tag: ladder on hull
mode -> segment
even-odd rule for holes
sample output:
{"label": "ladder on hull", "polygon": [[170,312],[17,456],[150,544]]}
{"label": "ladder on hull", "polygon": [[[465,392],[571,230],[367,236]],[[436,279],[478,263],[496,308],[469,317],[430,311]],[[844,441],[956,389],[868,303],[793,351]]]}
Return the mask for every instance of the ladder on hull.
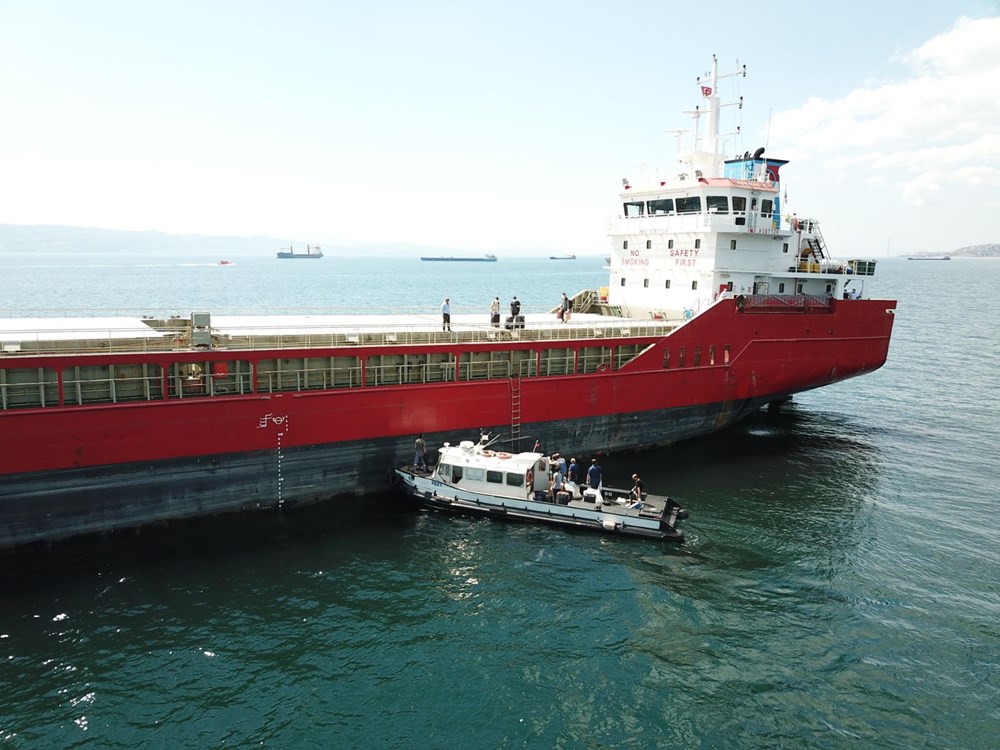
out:
{"label": "ladder on hull", "polygon": [[521,382],[519,377],[512,376],[509,380],[510,392],[511,420],[511,444],[513,452],[520,452],[521,401]]}

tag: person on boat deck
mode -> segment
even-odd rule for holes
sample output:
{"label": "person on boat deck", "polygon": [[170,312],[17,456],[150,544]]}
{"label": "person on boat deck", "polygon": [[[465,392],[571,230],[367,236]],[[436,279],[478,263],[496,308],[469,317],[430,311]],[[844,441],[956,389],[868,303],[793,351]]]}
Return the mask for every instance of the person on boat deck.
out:
{"label": "person on boat deck", "polygon": [[414,458],[413,465],[414,469],[420,469],[425,471],[428,469],[427,460],[426,444],[422,434],[417,436],[414,445]]}
{"label": "person on boat deck", "polygon": [[565,459],[559,452],[553,454],[552,459],[558,466],[559,471],[565,478],[567,471],[567,467]]}
{"label": "person on boat deck", "polygon": [[632,478],[634,485],[630,493],[634,501],[641,501],[643,494],[643,483],[641,479],[637,474],[633,474]]}
{"label": "person on boat deck", "polygon": [[578,469],[575,457],[572,457],[568,466],[567,473],[567,480],[575,484],[578,480]]}
{"label": "person on boat deck", "polygon": [[557,315],[558,319],[563,322],[567,322],[569,321],[572,305],[565,292],[563,292],[562,297]]}
{"label": "person on boat deck", "polygon": [[496,328],[500,328],[500,301],[498,295],[492,302],[490,307],[491,325]]}
{"label": "person on boat deck", "polygon": [[599,489],[601,484],[602,472],[601,468],[598,464],[596,458],[593,458],[590,466],[587,472],[587,479],[590,487],[595,490]]}
{"label": "person on boat deck", "polygon": [[563,476],[557,464],[556,465],[551,478],[550,489],[552,499],[556,501],[558,492],[563,491]]}
{"label": "person on boat deck", "polygon": [[451,331],[450,324],[451,319],[450,312],[450,299],[446,297],[441,306],[442,320],[442,331]]}
{"label": "person on boat deck", "polygon": [[510,304],[511,317],[515,318],[520,314],[521,304],[518,300],[516,296],[514,296]]}

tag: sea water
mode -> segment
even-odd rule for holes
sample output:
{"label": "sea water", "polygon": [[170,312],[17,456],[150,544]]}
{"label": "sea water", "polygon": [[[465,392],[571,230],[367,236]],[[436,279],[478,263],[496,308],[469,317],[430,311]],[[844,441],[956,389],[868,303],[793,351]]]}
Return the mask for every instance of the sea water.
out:
{"label": "sea water", "polygon": [[[876,373],[798,396],[778,413],[763,412],[732,430],[662,450],[602,458],[605,476],[620,481],[639,471],[650,491],[678,496],[690,510],[685,546],[421,512],[390,502],[350,501],[307,509],[231,517],[56,546],[45,552],[3,559],[0,600],[0,748],[413,747],[872,747],[995,748],[1000,734],[1000,408],[1000,351],[993,321],[1000,262],[979,260],[921,263],[880,260],[878,293],[900,300],[888,363]],[[48,314],[95,308],[148,312],[406,309],[433,313],[449,295],[454,313],[488,311],[491,298],[518,295],[529,313],[555,308],[561,293],[607,284],[603,257],[558,261],[501,258],[497,263],[422,263],[415,259],[327,257],[316,262],[234,257],[230,267],[205,258],[128,259],[91,256],[6,257],[0,308]],[[571,455],[573,446],[544,446]]]}

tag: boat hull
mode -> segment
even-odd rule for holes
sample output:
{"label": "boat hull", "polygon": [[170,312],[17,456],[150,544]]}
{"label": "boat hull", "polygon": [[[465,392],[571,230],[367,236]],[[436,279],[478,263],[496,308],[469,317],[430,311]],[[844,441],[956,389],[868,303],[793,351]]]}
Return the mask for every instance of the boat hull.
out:
{"label": "boat hull", "polygon": [[686,512],[671,501],[670,517],[644,516],[640,511],[610,510],[579,499],[563,504],[464,493],[457,489],[405,469],[395,469],[395,475],[403,492],[422,507],[463,515],[485,517],[493,519],[533,523],[610,534],[641,537],[682,543],[685,535],[675,527],[676,521],[687,516]]}

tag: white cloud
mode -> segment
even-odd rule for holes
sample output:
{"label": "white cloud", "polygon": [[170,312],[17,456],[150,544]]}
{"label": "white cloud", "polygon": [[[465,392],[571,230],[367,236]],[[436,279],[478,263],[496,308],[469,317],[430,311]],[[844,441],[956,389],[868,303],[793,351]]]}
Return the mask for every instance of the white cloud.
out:
{"label": "white cloud", "polygon": [[[949,29],[896,59],[909,70],[910,76],[899,80],[868,81],[838,99],[811,98],[796,109],[775,114],[771,128],[778,141],[794,145],[788,155],[799,163],[810,183],[818,180],[827,187],[813,190],[810,196],[834,204],[848,205],[842,190],[845,178],[874,191],[863,199],[897,207],[893,231],[911,231],[910,242],[937,242],[939,247],[998,240],[987,205],[995,203],[996,188],[1000,188],[1000,43],[1000,17],[977,19],[961,18]],[[961,207],[963,221],[941,237],[933,234],[944,226],[927,207]],[[837,221],[859,219],[868,214],[856,204]],[[851,241],[866,236],[864,227],[858,226]],[[916,212],[903,215],[905,206],[914,207]],[[825,189],[842,192],[823,194]]]}

